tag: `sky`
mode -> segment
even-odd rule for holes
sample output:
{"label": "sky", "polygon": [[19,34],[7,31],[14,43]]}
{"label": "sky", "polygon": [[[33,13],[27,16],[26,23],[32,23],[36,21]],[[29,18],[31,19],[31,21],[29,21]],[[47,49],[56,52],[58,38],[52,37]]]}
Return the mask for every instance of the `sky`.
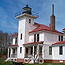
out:
{"label": "sky", "polygon": [[64,27],[65,29],[65,0],[0,0],[0,30],[3,30],[1,31],[11,33],[18,32],[18,28],[19,20],[15,18],[15,13],[16,13],[22,10],[23,6],[24,8],[28,3],[28,6],[32,8],[32,12],[33,11],[37,13],[39,13],[39,18],[37,18],[34,22],[42,24],[49,26],[50,22],[50,17],[52,13],[52,4],[54,4],[54,12],[55,18],[56,30],[63,32],[62,31]]}

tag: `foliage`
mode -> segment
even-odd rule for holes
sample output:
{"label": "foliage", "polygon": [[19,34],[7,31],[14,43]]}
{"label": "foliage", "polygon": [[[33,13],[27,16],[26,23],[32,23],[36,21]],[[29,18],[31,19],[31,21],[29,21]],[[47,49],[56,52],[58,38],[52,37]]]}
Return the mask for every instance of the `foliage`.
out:
{"label": "foliage", "polygon": [[4,32],[0,30],[0,55],[6,55],[7,53],[7,46],[12,44],[12,41],[11,36],[14,34],[16,34],[16,32],[12,34],[11,32],[10,34],[6,32],[4,34]]}

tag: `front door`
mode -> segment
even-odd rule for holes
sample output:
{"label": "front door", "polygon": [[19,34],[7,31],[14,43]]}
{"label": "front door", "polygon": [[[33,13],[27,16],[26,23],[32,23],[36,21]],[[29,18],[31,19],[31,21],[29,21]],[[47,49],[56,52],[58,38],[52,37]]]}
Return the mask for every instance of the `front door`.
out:
{"label": "front door", "polygon": [[25,57],[28,57],[28,48],[26,48],[26,52]]}
{"label": "front door", "polygon": [[13,54],[15,54],[15,49],[13,47]]}
{"label": "front door", "polygon": [[28,54],[28,48],[26,48],[26,54]]}

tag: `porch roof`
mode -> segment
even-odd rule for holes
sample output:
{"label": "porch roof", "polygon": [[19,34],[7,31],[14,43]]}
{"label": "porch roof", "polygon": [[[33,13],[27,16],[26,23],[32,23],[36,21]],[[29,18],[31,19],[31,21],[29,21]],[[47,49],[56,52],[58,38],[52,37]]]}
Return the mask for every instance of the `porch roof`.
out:
{"label": "porch roof", "polygon": [[65,41],[60,41],[58,42],[57,42],[51,45],[56,45],[65,44]]}
{"label": "porch roof", "polygon": [[8,45],[7,47],[18,46],[18,44],[14,44],[16,45]]}
{"label": "porch roof", "polygon": [[43,44],[43,41],[39,41],[37,42],[26,43],[22,45],[25,45],[36,44]]}

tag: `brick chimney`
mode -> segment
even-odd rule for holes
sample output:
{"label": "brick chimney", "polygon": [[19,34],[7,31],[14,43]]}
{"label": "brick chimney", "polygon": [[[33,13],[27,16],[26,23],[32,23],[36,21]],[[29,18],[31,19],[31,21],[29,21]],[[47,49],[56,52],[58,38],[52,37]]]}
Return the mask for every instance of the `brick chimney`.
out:
{"label": "brick chimney", "polygon": [[50,28],[51,30],[55,30],[55,21],[54,10],[54,4],[52,4],[52,14],[50,18]]}

